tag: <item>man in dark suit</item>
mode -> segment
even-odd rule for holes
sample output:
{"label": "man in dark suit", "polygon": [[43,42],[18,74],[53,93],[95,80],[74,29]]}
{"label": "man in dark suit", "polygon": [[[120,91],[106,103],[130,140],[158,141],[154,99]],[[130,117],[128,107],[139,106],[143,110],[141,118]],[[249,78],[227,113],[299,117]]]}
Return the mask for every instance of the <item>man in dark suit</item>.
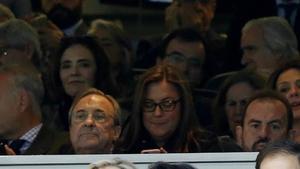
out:
{"label": "man in dark suit", "polygon": [[67,136],[55,132],[48,129],[42,122],[42,117],[40,105],[43,99],[44,91],[43,85],[40,74],[34,66],[29,61],[25,61],[21,64],[5,64],[0,67],[0,136],[7,141],[4,146],[4,154],[55,154],[59,153],[60,145],[67,143]]}
{"label": "man in dark suit", "polygon": [[[235,11],[233,14],[233,19],[231,20],[230,27],[228,34],[227,45],[227,50],[228,48],[227,54],[229,67],[233,70],[237,70],[237,69],[241,68],[241,62],[240,64],[242,54],[241,53],[240,48],[241,30],[245,23],[252,19],[263,17],[272,16],[281,16],[288,20],[295,32],[297,37],[298,41],[300,40],[300,0],[277,0],[279,1],[273,0],[244,0],[242,1],[236,1],[236,6]],[[298,46],[299,48],[299,43]]]}

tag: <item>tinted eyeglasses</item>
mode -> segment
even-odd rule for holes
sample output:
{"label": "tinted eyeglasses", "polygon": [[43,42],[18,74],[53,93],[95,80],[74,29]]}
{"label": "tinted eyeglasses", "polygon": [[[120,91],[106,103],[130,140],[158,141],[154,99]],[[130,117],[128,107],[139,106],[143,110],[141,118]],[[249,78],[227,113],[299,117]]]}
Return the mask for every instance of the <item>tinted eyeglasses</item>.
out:
{"label": "tinted eyeglasses", "polygon": [[164,100],[158,103],[156,103],[153,101],[148,99],[144,101],[143,106],[143,111],[146,112],[154,112],[157,106],[159,106],[160,109],[164,112],[173,111],[175,108],[178,102],[180,102],[181,99],[180,98],[176,99],[172,99],[170,98],[165,100]]}

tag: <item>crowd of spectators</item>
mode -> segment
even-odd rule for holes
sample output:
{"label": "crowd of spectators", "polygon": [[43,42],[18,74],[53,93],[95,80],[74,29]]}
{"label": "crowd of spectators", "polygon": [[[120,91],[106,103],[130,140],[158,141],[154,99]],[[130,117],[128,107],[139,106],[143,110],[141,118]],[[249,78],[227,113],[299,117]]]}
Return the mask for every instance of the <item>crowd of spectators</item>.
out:
{"label": "crowd of spectators", "polygon": [[[261,151],[257,168],[264,166],[269,155],[278,152],[267,146],[282,140],[289,140],[280,144],[300,144],[300,62],[299,47],[300,0],[276,1],[273,14],[244,14],[252,5],[246,7],[237,2],[235,13],[241,13],[241,23],[233,16],[230,29],[226,36],[217,33],[211,25],[219,2],[215,0],[175,0],[165,9],[165,21],[166,31],[159,37],[155,37],[155,42],[149,39],[147,48],[139,49],[133,47],[133,41],[120,21],[112,21],[98,18],[89,23],[85,22],[82,12],[83,0],[39,0],[39,7],[33,11],[31,1],[13,1],[18,4],[0,0],[0,138],[1,143],[0,153],[9,155],[28,154],[96,154],[127,153],[176,153]],[[149,168],[192,168],[192,166],[159,163]],[[90,168],[105,168],[111,162],[114,166],[123,163],[122,159],[110,162],[93,163]],[[135,168],[132,164],[125,162],[121,168]],[[285,10],[287,5],[294,6],[291,11]],[[236,42],[237,37],[239,42],[237,47]],[[238,52],[241,48],[242,55]]]}

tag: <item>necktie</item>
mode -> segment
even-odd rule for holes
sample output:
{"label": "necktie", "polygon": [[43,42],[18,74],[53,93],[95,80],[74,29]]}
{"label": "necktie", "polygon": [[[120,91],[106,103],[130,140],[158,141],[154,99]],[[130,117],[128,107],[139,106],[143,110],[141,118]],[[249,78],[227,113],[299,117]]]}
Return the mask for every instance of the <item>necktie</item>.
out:
{"label": "necktie", "polygon": [[15,140],[14,140],[10,143],[9,147],[13,149],[16,154],[19,155],[20,153],[20,149],[23,145],[25,142],[25,140],[17,139]]}

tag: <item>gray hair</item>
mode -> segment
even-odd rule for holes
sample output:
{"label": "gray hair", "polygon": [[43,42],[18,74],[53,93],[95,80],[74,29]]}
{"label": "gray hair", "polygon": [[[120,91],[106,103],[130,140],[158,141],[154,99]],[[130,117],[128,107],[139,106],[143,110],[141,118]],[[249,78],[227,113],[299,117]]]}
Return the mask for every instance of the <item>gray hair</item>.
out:
{"label": "gray hair", "polygon": [[24,89],[30,94],[32,102],[33,109],[39,116],[41,115],[40,108],[44,95],[44,88],[40,72],[33,66],[31,62],[28,61],[28,63],[16,64],[6,64],[1,66],[0,69],[0,74],[5,74],[9,75],[9,79],[11,82],[12,87],[16,90],[20,89]]}
{"label": "gray hair", "polygon": [[104,29],[112,33],[113,35],[118,34],[119,34],[120,37],[123,32],[124,34],[122,25],[120,21],[110,21],[102,19],[95,19],[97,20],[93,20],[91,24],[90,28],[87,33],[92,35],[100,29]]}
{"label": "gray hair", "polygon": [[39,68],[40,64],[40,60],[42,56],[42,54],[39,40],[39,36],[37,32],[31,25],[24,21],[20,19],[10,19],[2,23],[0,23],[0,38],[3,43],[5,43],[5,45],[17,48],[23,49],[29,44],[33,46],[34,51],[33,55],[31,59],[32,63]]}
{"label": "gray hair", "polygon": [[92,162],[89,166],[89,169],[104,169],[104,168],[112,166],[117,168],[120,169],[136,169],[136,168],[131,162],[119,159],[120,158],[116,158],[116,159],[107,160],[103,160],[93,163]]}
{"label": "gray hair", "polygon": [[92,94],[101,96],[108,100],[111,104],[114,110],[113,114],[114,114],[113,121],[114,119],[114,125],[120,125],[121,121],[120,123],[121,113],[121,109],[118,103],[112,96],[104,94],[103,92],[95,88],[89,88],[79,93],[78,93],[73,101],[73,102],[69,110],[69,123],[71,126],[71,120],[73,113],[73,111],[75,107],[82,98],[89,95],[93,95]]}
{"label": "gray hair", "polygon": [[256,164],[255,168],[258,169],[262,168],[261,167],[262,162],[267,158],[269,157],[273,157],[277,155],[288,156],[293,156],[297,158],[298,162],[299,165],[300,163],[300,144],[297,143],[290,140],[280,140],[272,143],[270,143],[260,152],[259,153],[256,159]]}
{"label": "gray hair", "polygon": [[15,16],[13,12],[6,6],[2,4],[0,4],[0,17],[6,17],[7,19],[11,19],[15,18]]}
{"label": "gray hair", "polygon": [[125,48],[130,50],[131,49],[131,45],[127,36],[127,35],[124,30],[122,24],[119,20],[114,21],[110,21],[102,19],[97,19],[92,21],[90,28],[87,33],[89,35],[96,36],[98,30],[105,30],[111,34],[111,35],[118,44]]}
{"label": "gray hair", "polygon": [[245,32],[254,27],[261,29],[263,33],[263,37],[266,46],[272,53],[281,55],[281,60],[283,61],[287,61],[299,58],[298,43],[296,36],[292,28],[285,18],[274,16],[272,17],[265,17],[251,20],[245,24],[241,32]]}

